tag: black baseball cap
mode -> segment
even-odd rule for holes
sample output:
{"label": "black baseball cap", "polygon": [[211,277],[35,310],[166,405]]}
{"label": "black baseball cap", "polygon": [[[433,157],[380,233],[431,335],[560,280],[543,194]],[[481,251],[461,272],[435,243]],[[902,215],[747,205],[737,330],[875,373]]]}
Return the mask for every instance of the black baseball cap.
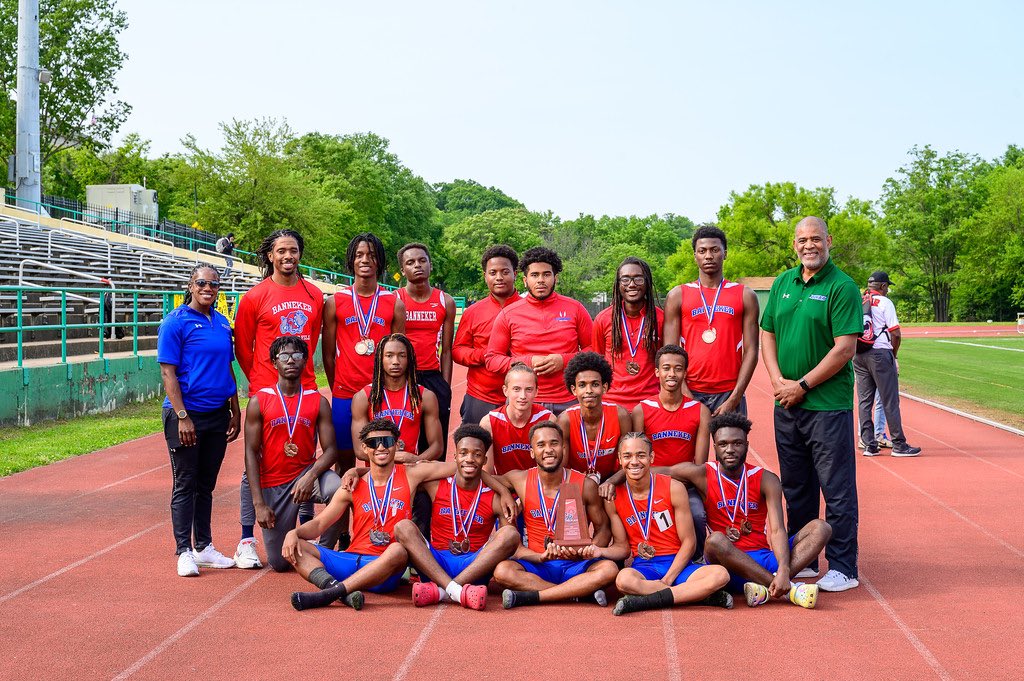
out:
{"label": "black baseball cap", "polygon": [[891,284],[888,274],[884,271],[875,271],[870,275],[868,279],[868,283],[880,283]]}

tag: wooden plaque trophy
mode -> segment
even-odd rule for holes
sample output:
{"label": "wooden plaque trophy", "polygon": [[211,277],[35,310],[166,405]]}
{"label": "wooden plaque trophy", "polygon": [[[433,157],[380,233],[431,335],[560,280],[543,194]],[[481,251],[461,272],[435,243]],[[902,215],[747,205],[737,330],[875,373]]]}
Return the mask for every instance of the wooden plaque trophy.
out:
{"label": "wooden plaque trophy", "polygon": [[582,492],[579,486],[573,483],[565,482],[560,485],[560,492],[557,511],[554,543],[568,547],[581,547],[590,545],[592,541],[585,505],[582,498]]}

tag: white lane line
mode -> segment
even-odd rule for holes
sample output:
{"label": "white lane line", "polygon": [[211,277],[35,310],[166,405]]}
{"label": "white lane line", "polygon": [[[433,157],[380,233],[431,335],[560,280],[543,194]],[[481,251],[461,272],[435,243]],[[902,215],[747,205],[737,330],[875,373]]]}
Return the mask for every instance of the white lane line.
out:
{"label": "white lane line", "polygon": [[257,581],[270,572],[270,568],[264,568],[230,592],[209,608],[189,622],[159,644],[129,667],[115,677],[113,681],[121,681],[130,677],[154,659],[181,638],[207,620],[220,609],[231,601]]}
{"label": "white lane line", "polygon": [[903,482],[908,486],[927,498],[937,505],[971,526],[994,541],[1001,545],[1019,558],[1024,559],[1024,551],[1006,542],[952,507],[912,482],[903,477],[880,462],[875,458],[869,458],[870,461]]}
{"label": "white lane line", "polygon": [[1024,431],[1005,424],[950,407],[940,403],[929,400],[901,391],[899,396],[924,404],[934,407],[943,411],[1009,432],[1019,436],[1024,436]]}
{"label": "white lane line", "polygon": [[945,681],[951,681],[952,677],[949,673],[939,662],[930,650],[914,633],[895,611],[888,602],[867,578],[864,573],[860,571],[859,579],[887,615],[900,629],[906,638],[933,670],[939,678]]}
{"label": "white lane line", "polygon": [[396,672],[394,677],[394,681],[399,681],[406,677],[413,663],[427,642],[438,622],[447,604],[440,604],[436,609],[434,614],[428,622],[415,642],[409,651],[402,665]]}
{"label": "white lane line", "polygon": [[1,597],[0,604],[66,573],[84,564],[140,537],[168,523],[168,521],[163,521],[119,541],[86,557],[65,566],[43,577],[21,587]]}
{"label": "white lane line", "polygon": [[1004,472],[1019,478],[1024,479],[1024,475],[977,455],[948,443],[934,436],[927,432],[912,427],[904,426],[906,430],[915,432],[955,451],[971,457],[979,461],[1001,470]]}
{"label": "white lane line", "polygon": [[682,675],[679,665],[679,661],[673,621],[672,608],[662,609],[663,636],[664,634],[667,669],[667,677],[668,681],[682,681]]}
{"label": "white lane line", "polygon": [[937,340],[936,342],[940,343],[953,344],[985,348],[1019,352],[1024,352],[1024,349],[988,345],[969,342],[946,340]]}

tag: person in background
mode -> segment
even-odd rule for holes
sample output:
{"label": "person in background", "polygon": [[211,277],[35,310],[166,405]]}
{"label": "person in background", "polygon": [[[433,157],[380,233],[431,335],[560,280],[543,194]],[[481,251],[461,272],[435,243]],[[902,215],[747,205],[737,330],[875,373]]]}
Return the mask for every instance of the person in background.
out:
{"label": "person in background", "polygon": [[233,254],[235,249],[234,234],[230,232],[218,240],[215,245],[216,252],[221,254],[225,260],[225,266],[223,272],[223,278],[226,280],[230,279],[232,271],[232,266],[234,262]]}

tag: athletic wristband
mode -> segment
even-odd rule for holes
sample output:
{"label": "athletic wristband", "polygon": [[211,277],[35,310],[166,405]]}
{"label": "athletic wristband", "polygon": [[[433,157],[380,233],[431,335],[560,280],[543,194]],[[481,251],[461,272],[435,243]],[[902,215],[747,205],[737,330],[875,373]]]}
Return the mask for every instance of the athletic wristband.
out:
{"label": "athletic wristband", "polygon": [[799,386],[806,392],[810,392],[811,388],[807,383],[805,379],[801,379],[799,382]]}

